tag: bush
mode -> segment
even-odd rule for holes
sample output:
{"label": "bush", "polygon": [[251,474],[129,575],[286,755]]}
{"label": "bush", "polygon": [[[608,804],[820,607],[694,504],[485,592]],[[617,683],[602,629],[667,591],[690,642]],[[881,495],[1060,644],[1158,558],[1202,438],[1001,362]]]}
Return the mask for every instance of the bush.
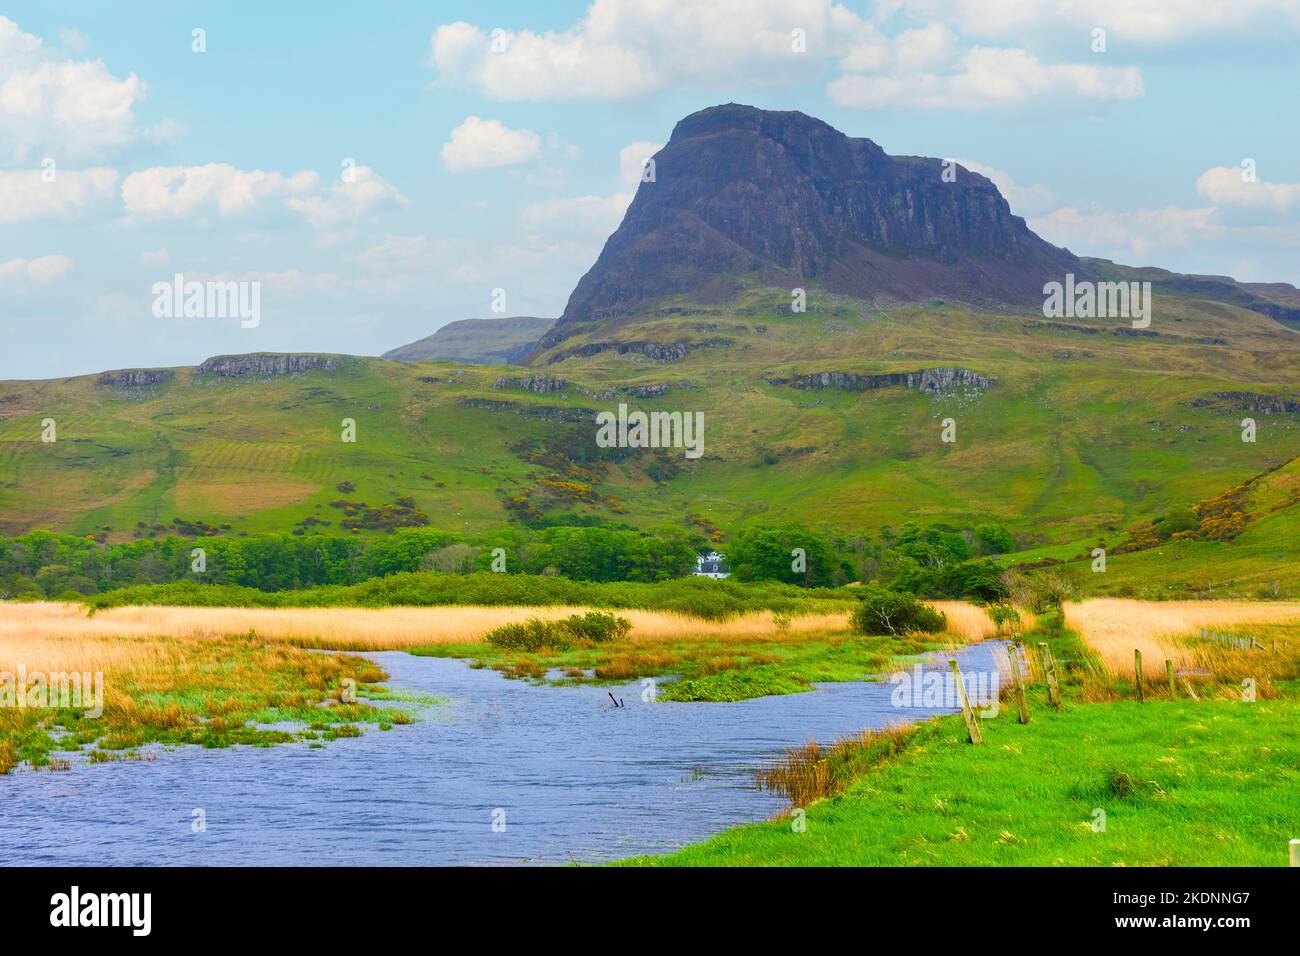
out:
{"label": "bush", "polygon": [[917,631],[924,632],[940,632],[946,629],[946,616],[932,607],[922,603],[911,593],[894,591],[874,585],[868,585],[860,589],[857,595],[861,604],[851,613],[851,626],[858,632],[869,635],[894,635]]}
{"label": "bush", "polygon": [[501,647],[526,651],[536,651],[541,649],[566,650],[579,640],[598,643],[624,637],[629,633],[631,625],[627,619],[608,613],[593,611],[556,621],[548,621],[534,618],[522,623],[512,623],[496,628],[485,637],[488,642]]}
{"label": "bush", "polygon": [[609,613],[590,611],[582,615],[573,615],[561,622],[575,638],[599,643],[615,639],[626,637],[630,630],[631,624],[627,619]]}

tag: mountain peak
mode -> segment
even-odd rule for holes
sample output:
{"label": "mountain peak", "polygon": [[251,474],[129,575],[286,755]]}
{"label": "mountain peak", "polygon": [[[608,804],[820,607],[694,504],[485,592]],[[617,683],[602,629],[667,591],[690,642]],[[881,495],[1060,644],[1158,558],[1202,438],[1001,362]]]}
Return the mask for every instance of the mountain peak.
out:
{"label": "mountain peak", "polygon": [[784,287],[811,285],[826,291],[873,299],[919,301],[938,296],[981,306],[1022,306],[1041,301],[1043,283],[1070,270],[1086,271],[1077,258],[1035,236],[986,177],[936,158],[890,156],[870,139],[849,137],[823,121],[796,111],[771,111],[734,103],[703,109],[678,121],[667,144],[654,158],[654,177],[641,183],[620,227],[609,239],[596,263],[577,285],[559,322],[540,342],[542,350],[604,320],[650,310],[663,298],[681,296],[715,304],[739,289],[741,276],[757,276],[763,284]]}

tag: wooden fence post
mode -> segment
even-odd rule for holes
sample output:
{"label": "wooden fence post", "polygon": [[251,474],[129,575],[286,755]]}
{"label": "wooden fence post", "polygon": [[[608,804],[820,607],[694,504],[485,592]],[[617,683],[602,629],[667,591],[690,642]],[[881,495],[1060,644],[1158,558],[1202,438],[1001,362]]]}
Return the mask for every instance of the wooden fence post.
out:
{"label": "wooden fence post", "polygon": [[1019,715],[1019,721],[1022,725],[1030,723],[1030,718],[1026,694],[1019,663],[1017,645],[1013,642],[1008,642],[1007,646],[1010,662],[1011,672],[1018,701]]}
{"label": "wooden fence post", "polygon": [[1165,660],[1167,678],[1171,699],[1176,699],[1176,692],[1174,672],[1174,665],[1170,658]]}
{"label": "wooden fence post", "polygon": [[1046,642],[1040,642],[1039,647],[1043,670],[1048,689],[1049,700],[1053,707],[1059,711],[1063,708],[1056,673],[1054,659]]}
{"label": "wooden fence post", "polygon": [[1135,649],[1135,664],[1136,686],[1139,702],[1144,702],[1143,671],[1141,650]]}
{"label": "wooden fence post", "polygon": [[1300,839],[1293,839],[1289,841],[1289,861],[1290,867],[1300,867]]}
{"label": "wooden fence post", "polygon": [[977,745],[982,743],[982,736],[977,719],[966,694],[958,663],[955,658],[949,658],[949,665],[955,680],[963,715],[968,731],[970,742]]}

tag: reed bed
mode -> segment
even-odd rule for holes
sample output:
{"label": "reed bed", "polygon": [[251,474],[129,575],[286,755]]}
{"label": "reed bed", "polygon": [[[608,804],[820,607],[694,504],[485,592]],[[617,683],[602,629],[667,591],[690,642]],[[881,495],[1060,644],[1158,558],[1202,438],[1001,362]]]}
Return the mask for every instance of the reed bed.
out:
{"label": "reed bed", "polygon": [[892,758],[906,748],[917,729],[917,725],[904,725],[876,730],[863,731],[859,735],[842,739],[825,748],[814,741],[800,747],[790,748],[777,763],[757,770],[756,776],[758,788],[782,793],[794,807],[806,807],[814,801],[838,794],[855,778]]}
{"label": "reed bed", "polygon": [[[478,641],[496,627],[533,618],[553,620],[589,610],[581,607],[484,607],[470,606],[362,609],[354,608],[226,608],[163,606],[110,608],[88,616],[82,605],[45,602],[0,604],[0,660],[23,642],[51,642],[65,649],[56,653],[81,654],[88,658],[131,653],[129,644],[116,646],[116,640],[148,637],[215,638],[255,633],[259,639],[327,649],[352,650],[381,650]],[[800,635],[846,629],[847,613],[819,614],[780,618],[767,611],[752,612],[718,622],[670,612],[621,610],[616,613],[632,622],[632,640],[645,644],[691,637],[721,641]]]}
{"label": "reed bed", "polygon": [[1107,673],[1113,676],[1132,677],[1135,665],[1134,650],[1142,650],[1144,675],[1154,680],[1164,676],[1166,658],[1172,660],[1178,670],[1210,670],[1217,674],[1234,659],[1196,641],[1203,629],[1234,629],[1300,625],[1300,602],[1196,601],[1151,602],[1127,599],[1094,599],[1064,605],[1064,620],[1067,627],[1077,632],[1096,654]]}

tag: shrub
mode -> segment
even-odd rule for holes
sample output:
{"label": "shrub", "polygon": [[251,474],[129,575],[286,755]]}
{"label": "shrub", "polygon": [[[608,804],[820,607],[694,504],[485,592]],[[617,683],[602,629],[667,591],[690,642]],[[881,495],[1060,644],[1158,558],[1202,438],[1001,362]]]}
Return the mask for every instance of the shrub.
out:
{"label": "shrub", "polygon": [[859,605],[851,613],[851,625],[858,632],[869,635],[894,635],[917,631],[928,632],[939,632],[946,629],[946,616],[932,607],[921,603],[911,593],[894,591],[875,585],[867,585],[858,590]]}
{"label": "shrub", "polygon": [[556,621],[548,621],[534,618],[522,623],[512,623],[501,626],[486,634],[486,641],[501,647],[526,651],[535,651],[545,648],[556,650],[567,650],[575,641],[603,642],[624,637],[629,633],[631,625],[628,620],[610,613],[593,611]]}
{"label": "shrub", "polygon": [[629,633],[631,625],[627,619],[606,612],[590,611],[582,615],[573,615],[558,624],[565,626],[575,639],[582,639],[598,643],[625,637]]}

